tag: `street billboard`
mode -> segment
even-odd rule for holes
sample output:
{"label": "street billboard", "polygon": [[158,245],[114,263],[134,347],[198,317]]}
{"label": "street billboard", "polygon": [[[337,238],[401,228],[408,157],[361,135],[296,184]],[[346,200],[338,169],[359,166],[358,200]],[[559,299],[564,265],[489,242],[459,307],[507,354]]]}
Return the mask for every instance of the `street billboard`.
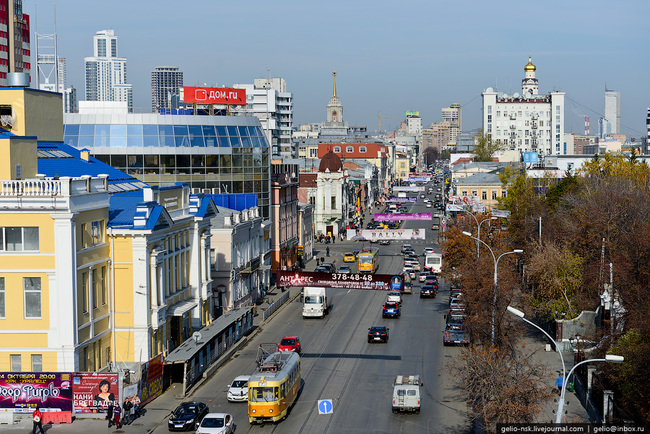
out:
{"label": "street billboard", "polygon": [[140,397],[142,405],[146,404],[154,399],[162,393],[163,358],[162,354],[160,354],[141,365],[140,378]]}
{"label": "street billboard", "polygon": [[358,241],[371,241],[394,240],[425,240],[426,230],[424,229],[347,229],[346,236],[347,240]]}
{"label": "street billboard", "polygon": [[114,405],[121,402],[119,394],[119,373],[90,372],[72,373],[72,387],[74,413],[104,413],[110,404]]}
{"label": "street billboard", "polygon": [[395,191],[400,192],[398,191],[411,192],[417,192],[424,191],[424,187],[422,186],[393,186],[392,189],[395,193]]}
{"label": "street billboard", "polygon": [[429,182],[431,178],[428,176],[423,176],[417,177],[417,176],[415,177],[409,177],[408,180],[410,182]]}
{"label": "street billboard", "polygon": [[345,289],[370,290],[395,291],[401,291],[403,287],[403,278],[401,275],[379,274],[357,274],[335,273],[298,272],[284,271],[278,271],[276,277],[277,286],[290,287],[327,287]]}
{"label": "street billboard", "polygon": [[390,203],[403,203],[407,202],[416,203],[418,199],[414,196],[412,197],[388,197],[385,201],[385,202]]}
{"label": "street billboard", "polygon": [[212,104],[225,105],[246,105],[246,93],[245,89],[224,88],[202,87],[194,87],[184,86],[184,103]]}
{"label": "street billboard", "polygon": [[433,214],[429,213],[374,213],[374,221],[426,221],[431,220]]}
{"label": "street billboard", "polygon": [[492,216],[502,218],[508,218],[510,215],[510,211],[506,210],[492,210]]}
{"label": "street billboard", "polygon": [[22,413],[32,413],[36,408],[45,409],[49,411],[72,411],[72,394],[71,373],[45,372],[0,372],[0,410]]}

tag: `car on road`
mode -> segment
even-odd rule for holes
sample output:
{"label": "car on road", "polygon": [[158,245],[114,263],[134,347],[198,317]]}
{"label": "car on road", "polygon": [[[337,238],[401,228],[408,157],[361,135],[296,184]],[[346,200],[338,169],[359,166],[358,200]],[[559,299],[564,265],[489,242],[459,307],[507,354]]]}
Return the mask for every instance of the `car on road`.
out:
{"label": "car on road", "polygon": [[235,429],[234,419],[232,415],[224,413],[208,413],[198,427],[196,431],[197,434],[233,434]]}
{"label": "car on road", "polygon": [[428,272],[421,272],[418,277],[419,282],[425,282],[426,280],[427,275],[428,277]]}
{"label": "car on road", "polygon": [[425,247],[423,251],[423,252],[422,256],[426,256],[428,254],[434,253],[434,249],[431,247]]}
{"label": "car on road", "polygon": [[368,343],[377,342],[382,342],[387,343],[389,336],[389,328],[384,326],[373,326],[368,329],[369,330],[368,335]]}
{"label": "car on road", "polygon": [[383,239],[379,241],[379,244],[382,245],[388,245],[390,244],[390,240],[386,239]]}
{"label": "car on road", "polygon": [[400,293],[398,292],[389,292],[387,296],[387,303],[396,303],[401,304],[402,302],[402,298]]}
{"label": "car on road", "polygon": [[343,259],[344,262],[355,262],[356,260],[356,256],[355,254],[351,252],[348,252],[344,254]]}
{"label": "car on road", "polygon": [[413,270],[417,272],[421,271],[421,266],[419,262],[419,261],[412,259],[406,259],[405,262],[405,264],[410,265],[413,269]]}
{"label": "car on road", "polygon": [[242,375],[235,378],[230,385],[227,392],[227,400],[231,402],[243,402],[247,401],[248,397],[248,381],[250,377],[249,375]]}
{"label": "car on road", "polygon": [[449,306],[451,310],[465,311],[466,307],[466,303],[462,300],[456,299],[451,299],[450,302]]}
{"label": "car on road", "polygon": [[327,268],[321,267],[316,267],[314,270],[314,272],[319,273],[329,273],[329,270]]}
{"label": "car on road", "polygon": [[401,250],[402,253],[404,253],[408,250],[413,250],[413,248],[411,244],[403,244]]}
{"label": "car on road", "polygon": [[196,430],[198,425],[209,412],[209,406],[203,402],[187,401],[178,405],[169,418],[168,423],[168,431],[192,431]]}
{"label": "car on road", "polygon": [[409,273],[410,275],[410,272],[414,271],[413,267],[409,264],[405,263],[403,267],[403,273]]}
{"label": "car on road", "polygon": [[408,376],[399,374],[393,384],[394,386],[392,402],[392,412],[412,412],[419,413],[421,405],[421,395],[420,390],[424,386],[420,381],[419,375],[412,375]]}
{"label": "car on road", "polygon": [[439,230],[440,228],[439,224],[434,223],[433,225],[432,223],[432,230]]}
{"label": "car on road", "polygon": [[297,352],[299,355],[301,352],[301,344],[299,338],[296,336],[284,336],[278,345],[278,351],[286,351]]}
{"label": "car on road", "polygon": [[398,303],[386,303],[383,305],[382,316],[384,318],[390,317],[395,318],[399,318],[401,315],[401,310]]}
{"label": "car on road", "polygon": [[425,208],[432,208],[433,206],[432,202],[426,202],[425,206],[427,207]]}
{"label": "car on road", "polygon": [[420,194],[420,198],[423,199],[425,198],[425,195],[424,194]]}
{"label": "car on road", "polygon": [[443,340],[443,346],[454,345],[468,345],[470,342],[470,337],[468,327],[464,324],[447,324],[444,331]]}
{"label": "car on road", "polygon": [[420,290],[420,298],[433,298],[435,297],[437,292],[437,288],[431,285],[423,285]]}
{"label": "car on road", "polygon": [[339,268],[338,273],[345,274],[349,274],[352,272],[350,267],[345,265],[340,267]]}
{"label": "car on road", "polygon": [[412,283],[409,281],[405,281],[403,284],[403,293],[407,294],[411,294],[413,289]]}

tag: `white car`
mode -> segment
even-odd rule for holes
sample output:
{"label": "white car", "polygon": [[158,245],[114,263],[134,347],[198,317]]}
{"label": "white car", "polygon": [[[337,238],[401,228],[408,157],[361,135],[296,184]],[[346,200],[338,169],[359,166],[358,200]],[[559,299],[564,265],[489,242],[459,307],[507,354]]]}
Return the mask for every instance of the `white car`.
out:
{"label": "white car", "polygon": [[428,254],[434,253],[434,249],[431,247],[426,247],[423,252],[423,256],[426,256]]}
{"label": "white car", "polygon": [[403,268],[403,273],[409,273],[409,275],[412,271],[414,274],[414,270],[412,266],[405,264]]}
{"label": "white car", "polygon": [[396,292],[390,292],[387,296],[386,302],[389,303],[396,303],[401,304],[402,302],[402,298],[400,293]]}
{"label": "white car", "polygon": [[242,375],[235,378],[230,385],[228,389],[227,396],[228,401],[235,402],[246,402],[248,398],[248,381],[250,376],[246,375]]}
{"label": "white car", "polygon": [[233,418],[230,414],[222,413],[209,413],[204,418],[196,431],[197,434],[230,434],[234,433],[234,423]]}

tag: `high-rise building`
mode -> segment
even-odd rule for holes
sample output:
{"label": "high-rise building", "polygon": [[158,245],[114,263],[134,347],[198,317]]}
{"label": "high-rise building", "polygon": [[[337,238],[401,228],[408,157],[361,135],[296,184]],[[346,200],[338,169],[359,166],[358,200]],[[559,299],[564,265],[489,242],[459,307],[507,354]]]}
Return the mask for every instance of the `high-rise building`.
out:
{"label": "high-rise building", "polygon": [[175,109],[179,108],[180,90],[183,86],[183,72],[176,67],[170,66],[158,66],[151,74],[152,102],[152,112],[160,112],[161,109]]}
{"label": "high-rise building", "polygon": [[85,57],[85,97],[87,101],[116,101],[127,102],[129,111],[133,111],[132,90],[132,85],[127,83],[127,77],[126,58],[118,58],[117,39],[113,30],[103,30],[97,32],[93,39],[94,49],[94,57]]}
{"label": "high-rise building", "polygon": [[442,119],[450,124],[450,142],[456,143],[456,138],[460,133],[462,128],[461,105],[458,103],[452,103],[450,107],[442,108]]}
{"label": "high-rise building", "polygon": [[565,93],[555,91],[545,95],[538,95],[538,81],[535,77],[536,67],[529,56],[529,63],[524,67],[525,77],[522,81],[522,94],[516,93],[509,95],[498,92],[492,88],[488,88],[482,93],[483,101],[483,132],[494,140],[498,140],[505,145],[505,151],[537,152],[549,155],[564,154],[565,150],[563,145],[564,125],[564,103]]}
{"label": "high-rise building", "polygon": [[22,1],[18,0],[0,0],[0,40],[0,51],[4,54],[0,59],[0,86],[7,86],[7,73],[16,72],[23,72],[30,73],[31,69],[30,32],[30,22],[29,15],[22,13]]}
{"label": "high-rise building", "polygon": [[608,122],[610,127],[610,134],[620,134],[620,92],[616,92],[612,90],[608,90],[606,87],[604,97],[604,104],[605,118]]}
{"label": "high-rise building", "polygon": [[286,91],[286,82],[284,78],[259,78],[254,80],[254,84],[236,84],[232,87],[246,90],[247,104],[245,108],[234,110],[243,110],[259,119],[271,148],[273,156],[285,158],[293,158],[297,156],[297,151],[294,147],[291,140],[293,125],[293,94]]}

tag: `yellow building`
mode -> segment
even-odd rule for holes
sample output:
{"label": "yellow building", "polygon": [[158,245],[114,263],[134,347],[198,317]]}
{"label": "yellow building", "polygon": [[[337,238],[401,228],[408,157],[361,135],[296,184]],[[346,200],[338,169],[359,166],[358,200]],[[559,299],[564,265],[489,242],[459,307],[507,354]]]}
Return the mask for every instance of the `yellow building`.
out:
{"label": "yellow building", "polygon": [[91,157],[87,151],[80,151],[62,143],[63,136],[61,95],[28,88],[0,89],[0,110],[3,114],[0,132],[0,371],[94,371],[110,365],[145,361],[161,352],[168,352],[198,329],[211,322],[210,218],[217,210],[210,200],[190,193],[187,187],[180,185],[164,188],[149,188],[146,184]]}
{"label": "yellow building", "polygon": [[471,199],[472,204],[491,209],[496,209],[498,204],[498,198],[505,196],[505,191],[497,173],[477,173],[466,177],[455,180],[455,184],[456,196],[452,198],[451,202],[468,203],[467,201]]}
{"label": "yellow building", "polygon": [[409,159],[406,153],[400,152],[396,152],[395,156],[396,174],[396,178],[404,181],[408,180],[410,167],[409,163]]}

